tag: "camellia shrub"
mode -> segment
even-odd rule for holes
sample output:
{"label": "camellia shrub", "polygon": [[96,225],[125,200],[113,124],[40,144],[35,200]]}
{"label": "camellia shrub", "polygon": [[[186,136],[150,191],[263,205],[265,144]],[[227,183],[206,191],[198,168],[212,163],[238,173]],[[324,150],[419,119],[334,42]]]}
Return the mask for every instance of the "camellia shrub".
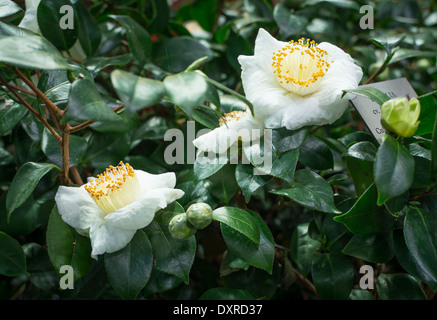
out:
{"label": "camellia shrub", "polygon": [[[11,1],[0,1],[0,297],[4,299],[45,299],[252,300],[364,300],[434,300],[437,287],[437,64],[437,4],[432,1],[289,0],[109,0],[105,1],[41,0]],[[396,93],[401,80],[411,85],[409,93]],[[379,128],[375,133],[362,112],[374,118]],[[382,90],[380,84],[390,83],[390,90]],[[358,114],[355,101],[365,106]]]}

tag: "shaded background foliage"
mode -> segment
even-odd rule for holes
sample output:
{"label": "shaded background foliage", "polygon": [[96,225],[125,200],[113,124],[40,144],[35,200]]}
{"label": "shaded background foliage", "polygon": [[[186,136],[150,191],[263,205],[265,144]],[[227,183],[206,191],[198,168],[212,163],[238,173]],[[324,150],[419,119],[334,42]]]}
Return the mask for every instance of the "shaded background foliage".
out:
{"label": "shaded background foliage", "polygon": [[[378,147],[352,107],[333,125],[295,131],[275,130],[274,140],[277,151],[276,170],[271,177],[253,176],[250,166],[243,165],[203,168],[197,164],[166,164],[163,153],[171,142],[163,140],[165,133],[172,128],[187,129],[187,120],[196,120],[196,129],[217,127],[220,114],[246,106],[235,92],[244,95],[237,56],[253,54],[254,41],[259,28],[264,28],[281,41],[308,37],[318,42],[328,41],[347,51],[364,70],[363,83],[376,74],[373,82],[406,77],[419,96],[437,90],[437,5],[432,1],[412,1],[290,0],[202,0],[168,1],[156,0],[58,1],[42,0],[37,17],[42,36],[49,42],[40,46],[61,65],[67,60],[72,70],[40,70],[38,57],[30,53],[19,53],[15,63],[11,60],[25,42],[12,42],[9,57],[5,39],[26,32],[16,27],[24,16],[24,1],[15,1],[19,5],[0,7],[1,60],[19,67],[50,100],[63,110],[68,107],[63,119],[78,127],[70,136],[70,164],[83,180],[122,160],[150,173],[177,172],[178,187],[186,192],[184,198],[157,217],[152,225],[138,232],[128,249],[91,261],[89,239],[82,237],[60,219],[53,198],[62,179],[60,168],[64,165],[57,139],[4,87],[0,88],[0,193],[0,298],[5,299],[199,299],[253,299],[433,299],[437,286],[436,227],[437,199],[434,193],[435,174],[431,176],[433,141],[436,104],[433,94],[422,98],[421,139],[405,141],[409,151],[413,155],[415,171],[411,187],[402,194],[391,197],[385,206],[377,206],[378,191],[374,183],[373,168]],[[213,223],[186,241],[173,240],[166,229],[171,214],[183,212],[194,202],[207,202],[215,209],[223,206],[242,209],[258,227],[259,244],[246,236],[251,232],[221,222],[218,212]],[[21,89],[24,99],[44,116],[45,104],[5,63],[0,63],[0,78]],[[74,4],[76,29],[66,30],[57,27],[61,14],[55,9],[62,4]],[[359,290],[359,267],[365,263],[374,267],[376,284],[373,290]],[[75,290],[59,290],[59,265],[73,265],[75,272]],[[126,271],[124,262],[135,256],[140,258],[139,270],[128,272],[138,287],[129,287],[115,274]],[[374,29],[361,29],[359,8],[367,3],[374,7]],[[386,61],[392,43],[386,39],[396,39],[396,53]],[[207,83],[202,77],[186,68],[199,69],[207,76]],[[405,213],[416,210],[421,218],[411,215]],[[227,209],[237,216],[240,209]],[[204,57],[196,66],[190,64]]]}

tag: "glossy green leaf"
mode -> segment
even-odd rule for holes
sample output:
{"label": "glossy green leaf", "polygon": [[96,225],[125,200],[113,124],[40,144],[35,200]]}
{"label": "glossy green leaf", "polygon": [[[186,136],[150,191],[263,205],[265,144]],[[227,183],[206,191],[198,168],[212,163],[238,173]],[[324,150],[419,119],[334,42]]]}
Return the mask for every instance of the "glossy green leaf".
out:
{"label": "glossy green leaf", "polygon": [[346,255],[352,256],[363,260],[368,262],[377,263],[383,263],[387,262],[393,258],[394,254],[393,241],[391,232],[387,233],[384,233],[373,235],[362,236],[354,235],[344,248],[342,252]]}
{"label": "glossy green leaf", "polygon": [[0,230],[12,236],[21,236],[30,234],[39,227],[44,226],[47,220],[54,203],[54,199],[40,199],[36,200],[32,195],[19,207],[14,210],[14,212],[9,217],[6,212],[6,199],[7,193],[3,193],[0,199]]}
{"label": "glossy green leaf", "polygon": [[361,87],[356,89],[350,90],[343,90],[344,94],[349,93],[358,95],[366,97],[380,105],[382,105],[382,104],[390,99],[386,94],[377,89],[370,87]]}
{"label": "glossy green leaf", "polygon": [[1,136],[6,133],[10,130],[28,113],[28,109],[21,105],[17,103],[14,103],[10,106],[1,108],[0,111],[0,136]]}
{"label": "glossy green leaf", "polygon": [[127,54],[117,55],[119,56],[103,57],[92,57],[86,60],[85,64],[84,64],[89,71],[93,76],[97,75],[100,71],[107,67],[112,66],[123,66],[129,63],[132,59],[132,54],[128,53]]}
{"label": "glossy green leaf", "polygon": [[55,289],[59,287],[59,277],[58,273],[54,270],[50,260],[46,249],[41,245],[34,242],[26,243],[22,247],[26,257],[26,263],[30,282],[38,288],[44,290],[50,291]]}
{"label": "glossy green leaf", "polygon": [[192,112],[191,108],[203,104],[208,91],[208,84],[204,78],[195,72],[186,72],[166,77],[163,81],[166,94],[169,100],[176,105],[180,107],[190,116]]}
{"label": "glossy green leaf", "polygon": [[42,37],[36,36],[23,35],[23,36],[0,37],[0,46],[3,50],[0,50],[0,61],[6,63],[16,66],[33,69],[47,70],[68,69],[73,69],[72,67],[67,61],[51,43]]}
{"label": "glossy green leaf", "polygon": [[272,129],[272,142],[274,147],[276,151],[283,153],[287,151],[295,149],[299,147],[304,141],[307,136],[308,132],[308,128],[303,128],[296,130],[292,130],[294,131],[289,130],[284,127],[277,129]]}
{"label": "glossy green leaf", "polygon": [[[242,224],[240,218],[238,222],[238,226],[235,226],[235,217],[233,217],[231,221],[228,214],[225,220],[223,216],[218,218],[217,211],[221,212],[225,210],[229,212],[231,207],[224,207],[225,209],[220,208],[215,210],[213,214],[214,219],[220,221],[221,229],[223,238],[230,252],[245,262],[253,266],[264,270],[271,274],[273,270],[274,252],[274,240],[270,231],[262,219],[256,213],[249,211],[245,211],[232,207],[233,215],[235,215],[235,209],[243,211],[246,215],[244,224]],[[247,233],[247,216],[252,219],[252,223],[258,230],[258,241],[255,242],[253,238],[252,231]],[[247,237],[248,233],[252,238]],[[244,235],[241,231],[245,232]]]}
{"label": "glossy green leaf", "polygon": [[65,115],[62,120],[64,122],[71,120],[112,121],[122,120],[121,118],[106,105],[96,87],[92,81],[87,79],[79,79],[72,82],[69,99],[69,106]]}
{"label": "glossy green leaf", "polygon": [[[299,149],[293,149],[277,156],[274,152],[272,155],[272,166],[271,170],[268,174],[278,178],[282,179],[291,184],[292,184],[295,176],[295,171],[296,167],[299,157]],[[257,169],[260,169],[262,174],[263,169],[269,165],[268,161],[265,158],[261,165],[257,165]]]}
{"label": "glossy green leaf", "polygon": [[44,163],[28,162],[19,168],[16,174],[13,179],[9,188],[6,200],[6,206],[7,212],[9,216],[13,211],[26,201],[26,200],[32,193],[36,187],[41,178],[55,168],[61,170],[56,165],[49,163]]}
{"label": "glossy green leaf", "polygon": [[147,61],[147,60],[151,58],[151,40],[148,31],[135,21],[132,17],[124,15],[113,15],[111,17],[118,21],[126,31],[129,48],[134,57],[142,68]]}
{"label": "glossy green leaf", "polygon": [[[192,108],[191,110],[192,112],[192,116],[195,121],[200,123],[206,127],[212,130],[213,130],[219,126],[219,122],[220,116],[217,111],[214,110],[210,107],[205,106],[201,105],[202,106],[197,106]],[[209,84],[209,88],[211,87]]]}
{"label": "glossy green leaf", "polygon": [[102,35],[97,22],[90,13],[82,2],[76,1],[74,4],[74,9],[77,14],[78,25],[79,29],[78,36],[79,41],[83,50],[88,57],[92,56],[96,51],[99,45],[102,38]]}
{"label": "glossy green leaf", "polygon": [[332,213],[340,213],[335,206],[333,196],[333,191],[327,182],[315,172],[304,169],[296,171],[294,178],[294,184],[293,188],[287,189],[283,189],[272,191],[272,193],[285,196],[304,206],[317,211]]}
{"label": "glossy green leaf", "polygon": [[378,191],[378,205],[381,205],[389,199],[400,195],[407,191],[413,182],[414,174],[414,160],[408,149],[390,136],[386,136],[377,152],[374,165],[374,171],[375,181]]}
{"label": "glossy green leaf", "polygon": [[348,298],[352,290],[354,278],[354,270],[352,265],[345,256],[328,253],[315,253],[313,257],[312,268],[312,274],[313,282],[318,294],[322,299],[333,300],[343,300]]}
{"label": "glossy green leaf", "polygon": [[108,274],[108,278],[115,291],[125,300],[131,300],[135,299],[146,284],[150,277],[153,264],[153,255],[151,243],[146,235],[143,231],[138,230],[132,239],[124,248],[112,253],[106,253],[104,258],[105,268]]}
{"label": "glossy green leaf", "polygon": [[[59,50],[64,51],[70,49],[76,41],[78,37],[78,20],[70,1],[66,0],[41,0],[38,6],[37,13],[38,25],[43,36],[48,40]],[[68,8],[65,12],[61,8]]]}
{"label": "glossy green leaf", "polygon": [[426,297],[420,286],[418,281],[414,279],[411,275],[407,274],[380,274],[377,279],[376,287],[381,300],[426,300]]}
{"label": "glossy green leaf", "polygon": [[181,279],[187,284],[189,281],[189,276],[196,252],[196,241],[194,235],[185,240],[178,240],[173,238],[169,232],[167,226],[156,223],[158,222],[153,222],[144,229],[152,245],[154,258],[156,262],[155,267],[159,270],[174,275]]}
{"label": "glossy green leaf", "polygon": [[31,31],[27,29],[19,27],[13,24],[2,21],[0,21],[0,36],[22,36],[26,35],[31,36],[35,36],[35,34]]}
{"label": "glossy green leaf", "polygon": [[421,280],[432,288],[432,290],[437,290],[437,280],[432,278],[422,267],[420,267],[416,259],[412,253],[406,245],[402,229],[393,233],[393,239],[394,247],[396,258],[403,269],[417,279]]}
{"label": "glossy green leaf", "polygon": [[227,204],[231,201],[233,197],[238,190],[238,185],[235,178],[235,165],[228,164],[223,167],[218,171],[206,179],[203,184],[206,189],[215,197]]}
{"label": "glossy green leaf", "polygon": [[405,34],[402,34],[398,35],[389,37],[385,37],[381,36],[382,37],[372,38],[370,39],[374,44],[383,49],[387,52],[387,55],[390,55],[395,47],[397,46],[405,39],[406,35]]}
{"label": "glossy green leaf", "polygon": [[204,156],[202,153],[198,154],[194,163],[193,166],[194,173],[198,180],[202,180],[208,178],[216,173],[225,166],[228,162],[228,156],[227,152],[222,155],[218,155],[214,154],[209,156],[207,152]]}
{"label": "glossy green leaf", "polygon": [[132,112],[135,112],[141,109],[158,103],[163,97],[165,93],[163,83],[159,81],[138,76],[128,72],[120,70],[114,70],[111,74],[111,82],[119,97],[125,105],[126,109]]}
{"label": "glossy green leaf", "polygon": [[421,269],[425,273],[429,275],[433,281],[437,281],[437,271],[436,267],[437,263],[437,221],[435,218],[435,214],[419,208],[410,208],[406,215],[404,223],[404,236],[406,245],[410,252],[417,262],[417,267]]}
{"label": "glossy green leaf", "polygon": [[373,162],[377,151],[377,147],[372,143],[367,141],[363,141],[354,144],[348,148],[346,152],[341,156],[346,157],[351,157],[359,159],[365,161],[369,162]]}
{"label": "glossy green leaf", "polygon": [[373,166],[373,162],[364,161],[357,158],[351,157],[346,157],[345,160],[346,167],[352,179],[354,186],[356,195],[359,196],[363,194],[367,189],[371,185],[374,183]]}
{"label": "glossy green leaf", "polygon": [[309,134],[299,149],[299,161],[310,168],[314,170],[318,170],[331,169],[333,166],[333,155],[331,151],[327,145],[321,140],[310,135]]}
{"label": "glossy green leaf", "polygon": [[273,16],[284,38],[288,38],[295,35],[299,36],[303,32],[305,28],[308,23],[308,21],[305,16],[301,16],[293,13],[282,3],[278,3],[274,8],[273,12]]}
{"label": "glossy green leaf", "polygon": [[78,234],[75,230],[64,222],[55,205],[50,215],[47,228],[46,239],[49,257],[56,271],[59,273],[60,269],[63,265],[68,265],[72,267],[74,272],[74,279],[77,280],[87,274],[90,269],[92,261],[91,254],[91,243],[89,238]]}
{"label": "glossy green leaf", "polygon": [[215,55],[213,51],[203,45],[196,39],[189,37],[181,36],[183,37],[170,38],[156,44],[154,51],[153,59],[154,63],[164,70],[173,73],[183,72],[189,65],[198,59],[206,56],[211,58]]}
{"label": "glossy green leaf", "polygon": [[214,210],[213,213],[213,219],[222,223],[242,234],[255,243],[258,244],[260,240],[260,232],[259,227],[256,221],[253,217],[249,212],[242,209],[237,208],[233,207],[221,207]]}
{"label": "glossy green leaf", "polygon": [[436,124],[437,108],[437,95],[435,92],[434,94],[430,94],[422,96],[418,98],[420,103],[421,109],[419,120],[420,122],[415,135],[422,135],[434,132],[435,122]]}
{"label": "glossy green leaf", "polygon": [[235,177],[237,182],[239,186],[242,191],[247,204],[248,203],[253,193],[267,183],[270,177],[263,175],[258,175],[254,174],[254,168],[250,165],[242,164],[238,164],[236,167]]}
{"label": "glossy green leaf", "polygon": [[364,236],[388,231],[392,229],[395,221],[394,217],[389,213],[387,211],[384,206],[379,206],[376,204],[377,196],[377,190],[375,184],[372,184],[360,197],[349,211],[341,215],[334,217],[335,221],[343,223],[351,232],[357,235]]}
{"label": "glossy green leaf", "polygon": [[312,264],[313,256],[321,246],[320,242],[311,238],[308,233],[308,223],[304,223],[297,226],[292,235],[290,245],[290,255],[292,259],[296,264],[299,270],[303,276],[307,276],[311,269]]}
{"label": "glossy green leaf", "polygon": [[0,231],[0,274],[7,276],[12,276],[27,275],[25,255],[18,241],[13,238],[7,234]]}

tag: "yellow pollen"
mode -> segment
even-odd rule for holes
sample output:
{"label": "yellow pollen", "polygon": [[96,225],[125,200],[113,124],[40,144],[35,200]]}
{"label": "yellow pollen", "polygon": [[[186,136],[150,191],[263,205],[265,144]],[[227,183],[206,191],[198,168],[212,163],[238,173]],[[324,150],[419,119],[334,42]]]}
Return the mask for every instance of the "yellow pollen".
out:
{"label": "yellow pollen", "polygon": [[272,56],[273,64],[272,62],[273,72],[277,78],[281,86],[290,92],[300,96],[304,96],[312,93],[316,91],[320,84],[320,80],[328,72],[331,65],[327,60],[327,52],[319,47],[317,43],[313,40],[302,38],[297,42],[291,41],[285,46],[279,50],[279,53],[274,52]]}
{"label": "yellow pollen", "polygon": [[111,165],[106,169],[104,173],[97,175],[97,178],[90,181],[84,185],[85,190],[87,191],[98,206],[107,214],[108,214],[133,202],[140,196],[140,186],[134,170],[128,163],[124,164],[121,160],[120,163],[115,167]]}
{"label": "yellow pollen", "polygon": [[231,121],[238,121],[247,115],[247,112],[245,111],[233,111],[229,113],[225,113],[223,117],[219,119],[219,125],[221,126]]}

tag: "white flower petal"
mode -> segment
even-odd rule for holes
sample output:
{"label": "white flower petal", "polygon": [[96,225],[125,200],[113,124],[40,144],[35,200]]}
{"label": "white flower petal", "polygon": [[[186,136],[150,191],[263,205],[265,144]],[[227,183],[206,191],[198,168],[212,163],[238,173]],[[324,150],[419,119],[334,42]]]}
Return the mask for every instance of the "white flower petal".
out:
{"label": "white flower petal", "polygon": [[141,186],[142,190],[142,194],[144,194],[151,190],[159,188],[174,188],[176,184],[176,177],[175,173],[171,172],[160,174],[153,174],[140,170],[134,170],[136,176]]}
{"label": "white flower petal", "polygon": [[170,203],[182,197],[184,194],[183,190],[168,188],[162,188],[148,191],[144,196],[132,203],[105,216],[105,222],[117,228],[128,230],[135,230],[143,228],[149,224],[153,219],[157,211],[166,207]]}
{"label": "white flower petal", "polygon": [[254,118],[248,110],[247,115],[238,120],[229,121],[221,126],[197,138],[193,142],[194,146],[200,151],[205,152],[211,152],[217,154],[223,154],[240,138],[242,142],[247,142],[262,135],[264,127],[262,122],[259,117]]}
{"label": "white flower petal", "polygon": [[96,204],[85,189],[82,187],[72,187],[60,186],[55,196],[55,200],[57,205],[58,211],[64,221],[74,228],[85,230],[89,228],[93,225],[103,220],[104,213]]}
{"label": "white flower petal", "polygon": [[90,229],[90,234],[92,249],[91,255],[95,258],[98,255],[104,254],[106,252],[111,253],[119,250],[125,247],[132,239],[136,232],[136,230],[128,230],[120,229],[108,223],[97,225]]}

